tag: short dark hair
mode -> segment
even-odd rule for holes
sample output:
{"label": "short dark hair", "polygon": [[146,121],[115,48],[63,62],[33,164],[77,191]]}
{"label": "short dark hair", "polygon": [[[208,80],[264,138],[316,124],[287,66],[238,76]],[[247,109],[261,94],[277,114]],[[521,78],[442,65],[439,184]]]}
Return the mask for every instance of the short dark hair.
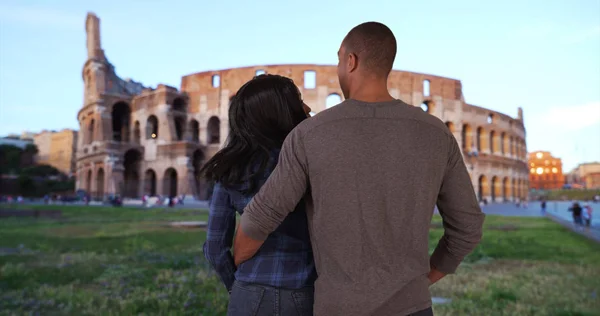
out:
{"label": "short dark hair", "polygon": [[237,185],[243,185],[247,193],[254,193],[259,188],[258,183],[268,165],[272,151],[281,147],[289,132],[307,117],[303,107],[303,102],[300,91],[291,79],[278,75],[264,74],[255,77],[243,85],[231,100],[229,111],[229,135],[225,146],[210,159],[201,169],[200,173],[211,182],[219,182],[226,187],[233,187]]}
{"label": "short dark hair", "polygon": [[393,32],[384,24],[377,22],[365,22],[353,28],[346,36],[343,42],[344,47],[347,53],[354,53],[363,64],[367,70],[377,75],[387,76],[391,72],[397,51],[397,43]]}

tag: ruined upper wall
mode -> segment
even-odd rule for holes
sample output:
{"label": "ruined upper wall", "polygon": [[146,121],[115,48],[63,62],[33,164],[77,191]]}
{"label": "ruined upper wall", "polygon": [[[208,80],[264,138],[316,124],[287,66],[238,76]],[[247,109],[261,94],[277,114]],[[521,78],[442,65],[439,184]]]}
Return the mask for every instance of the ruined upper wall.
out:
{"label": "ruined upper wall", "polygon": [[[181,90],[189,94],[192,104],[199,104],[199,95],[205,95],[209,104],[220,99],[222,91],[227,91],[233,96],[240,86],[258,74],[263,73],[277,74],[291,78],[299,87],[306,102],[315,101],[311,106],[316,105],[319,109],[321,97],[333,94],[342,95],[337,76],[337,67],[332,65],[298,64],[288,65],[269,65],[238,68],[201,72],[182,77]],[[426,98],[436,96],[448,100],[462,100],[462,86],[459,80],[425,74],[393,70],[388,81],[388,85],[391,93],[411,104],[412,98],[406,99],[417,92]],[[426,89],[430,93],[424,93]]]}

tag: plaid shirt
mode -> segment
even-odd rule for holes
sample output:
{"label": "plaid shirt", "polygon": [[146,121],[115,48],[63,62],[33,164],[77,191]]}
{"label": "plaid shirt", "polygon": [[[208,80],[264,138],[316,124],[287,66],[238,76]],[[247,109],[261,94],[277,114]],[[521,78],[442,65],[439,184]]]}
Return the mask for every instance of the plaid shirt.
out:
{"label": "plaid shirt", "polygon": [[[296,208],[266,240],[254,257],[243,263],[236,269],[231,251],[236,222],[236,213],[242,214],[244,207],[252,200],[253,194],[242,193],[243,189],[248,187],[247,183],[234,188],[226,188],[218,182],[214,188],[209,213],[209,219],[206,240],[204,244],[204,255],[217,272],[228,291],[231,290],[234,280],[285,288],[296,289],[306,286],[312,286],[316,278],[316,273],[309,236],[307,218],[302,200]],[[274,168],[278,158],[279,150],[272,152],[270,162],[259,182],[260,189]]]}

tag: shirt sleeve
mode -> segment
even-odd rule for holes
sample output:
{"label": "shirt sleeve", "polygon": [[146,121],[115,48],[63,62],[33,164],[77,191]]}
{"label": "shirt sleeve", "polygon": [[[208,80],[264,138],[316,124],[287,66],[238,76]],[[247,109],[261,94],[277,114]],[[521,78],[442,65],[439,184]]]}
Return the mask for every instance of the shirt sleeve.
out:
{"label": "shirt sleeve", "polygon": [[214,188],[209,213],[209,217],[206,240],[203,247],[204,255],[216,271],[228,291],[231,291],[235,279],[234,275],[236,270],[231,250],[235,230],[236,218],[236,213],[227,190],[217,183]]}
{"label": "shirt sleeve", "polygon": [[245,208],[240,221],[240,226],[244,233],[253,239],[262,241],[277,228],[289,213],[293,211],[307,191],[308,185],[308,166],[303,141],[300,132],[297,127],[288,136],[284,142],[280,153],[278,163],[268,179],[259,191]]}
{"label": "shirt sleeve", "polygon": [[483,222],[485,216],[478,204],[474,189],[456,140],[452,135],[451,137],[448,163],[441,188],[438,196],[437,205],[443,220],[444,233],[430,259],[431,265],[443,273],[454,273],[457,268],[466,255],[473,251],[481,239]]}

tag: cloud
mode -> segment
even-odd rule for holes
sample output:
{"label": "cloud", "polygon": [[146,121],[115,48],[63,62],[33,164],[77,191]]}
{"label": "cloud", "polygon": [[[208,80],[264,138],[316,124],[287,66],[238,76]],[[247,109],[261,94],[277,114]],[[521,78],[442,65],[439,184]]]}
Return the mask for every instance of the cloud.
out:
{"label": "cloud", "polygon": [[547,126],[561,130],[576,131],[593,125],[600,122],[600,101],[575,106],[555,107],[550,108],[546,113],[541,116],[539,122]]}
{"label": "cloud", "polygon": [[8,4],[0,4],[0,22],[7,22],[16,24],[36,26],[75,29],[73,28],[84,29],[84,24],[81,15],[65,11],[45,7],[35,6],[12,5]]}

